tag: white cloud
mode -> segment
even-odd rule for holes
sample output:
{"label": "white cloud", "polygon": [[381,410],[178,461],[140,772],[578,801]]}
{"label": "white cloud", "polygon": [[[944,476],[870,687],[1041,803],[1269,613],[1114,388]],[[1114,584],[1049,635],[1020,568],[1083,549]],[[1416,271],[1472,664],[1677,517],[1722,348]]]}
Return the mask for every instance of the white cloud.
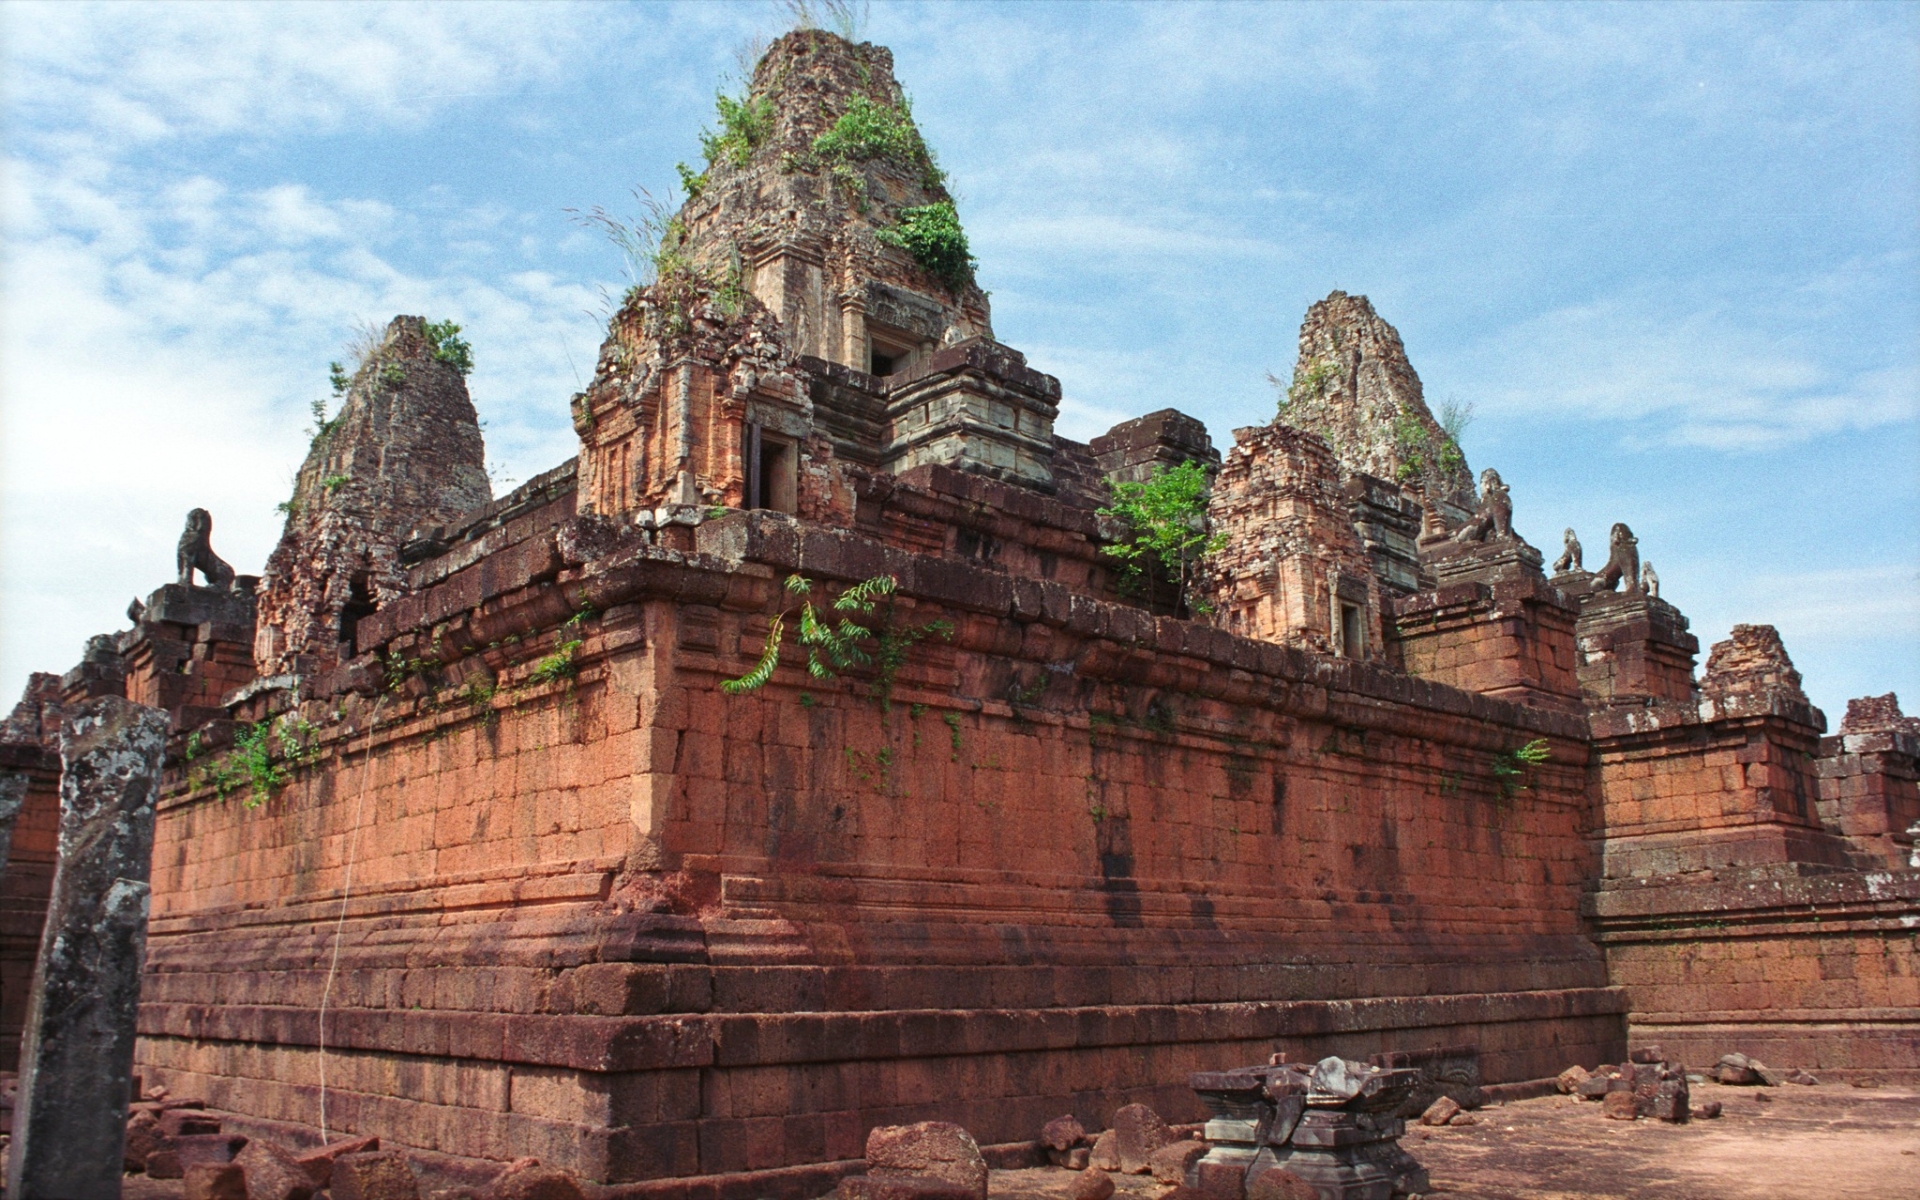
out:
{"label": "white cloud", "polygon": [[1920,419],[1920,364],[1837,366],[1813,349],[1710,308],[1679,312],[1641,295],[1628,294],[1550,311],[1512,325],[1467,353],[1449,374],[1480,380],[1482,413],[1497,418],[1549,419],[1566,417],[1619,423],[1625,440],[1683,444],[1724,451],[1767,449],[1838,431],[1871,429]]}

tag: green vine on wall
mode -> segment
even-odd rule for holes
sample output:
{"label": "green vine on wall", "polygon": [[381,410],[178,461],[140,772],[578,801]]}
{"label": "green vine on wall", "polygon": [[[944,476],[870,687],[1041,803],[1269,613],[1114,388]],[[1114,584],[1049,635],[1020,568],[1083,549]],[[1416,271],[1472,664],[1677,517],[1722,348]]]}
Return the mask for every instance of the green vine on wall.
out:
{"label": "green vine on wall", "polygon": [[1551,753],[1549,742],[1544,738],[1535,738],[1516,749],[1497,752],[1492,758],[1491,769],[1501,802],[1510,801],[1517,793],[1528,789],[1531,768],[1547,762]]}
{"label": "green vine on wall", "polygon": [[[798,642],[806,649],[808,673],[817,679],[830,679],[847,669],[872,665],[877,669],[871,695],[884,712],[890,706],[894,677],[913,645],[928,637],[950,637],[952,623],[941,620],[904,628],[894,625],[892,614],[897,581],[893,575],[874,576],[846,589],[825,608],[817,608],[811,599],[813,583],[797,573],[785,580],[785,591],[801,599],[797,609],[785,608],[770,619],[763,653],[754,667],[741,677],[722,681],[722,689],[731,696],[757,690],[770,681],[779,663],[786,628],[797,616]],[[868,624],[854,618],[873,618],[878,611],[878,620]]]}

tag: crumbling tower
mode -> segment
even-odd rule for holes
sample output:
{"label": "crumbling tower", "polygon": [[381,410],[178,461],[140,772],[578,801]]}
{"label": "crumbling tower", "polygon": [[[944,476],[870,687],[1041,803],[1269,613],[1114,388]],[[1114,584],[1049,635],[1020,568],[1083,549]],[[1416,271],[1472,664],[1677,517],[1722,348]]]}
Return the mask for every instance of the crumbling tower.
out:
{"label": "crumbling tower", "polygon": [[658,225],[653,281],[631,291],[614,317],[592,382],[572,405],[581,443],[581,510],[662,531],[663,544],[690,544],[685,531],[714,507],[778,510],[842,525],[852,516],[852,486],[844,467],[897,474],[936,463],[1051,491],[1058,381],[1027,368],[1022,355],[993,341],[986,295],[979,289],[943,176],[917,131],[885,47],[852,44],[819,30],[798,30],[778,39],[760,60],[744,98],[722,101],[722,131],[708,137],[709,162],[680,213]]}
{"label": "crumbling tower", "polygon": [[258,590],[255,659],[259,675],[308,674],[351,658],[355,623],[407,589],[398,551],[417,529],[443,524],[491,499],[480,428],[461,370],[417,316],[397,316],[357,368],[338,414],[318,431],[296,479],[281,540],[267,562]]}

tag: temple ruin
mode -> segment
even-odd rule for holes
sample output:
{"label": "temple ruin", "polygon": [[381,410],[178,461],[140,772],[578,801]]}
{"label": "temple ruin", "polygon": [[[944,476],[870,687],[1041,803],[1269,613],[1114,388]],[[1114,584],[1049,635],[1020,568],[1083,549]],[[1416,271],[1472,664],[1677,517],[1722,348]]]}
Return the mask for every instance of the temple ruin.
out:
{"label": "temple ruin", "polygon": [[[1053,432],[1061,384],[997,341],[939,170],[913,125],[886,49],[804,29],[775,41],[691,199],[657,231],[656,273],[614,312],[591,382],[570,403],[579,456],[496,498],[460,368],[422,318],[397,316],[357,366],[299,474],[282,540],[258,576],[215,571],[206,527],[182,542],[183,568],[63,676],[38,675],[0,735],[0,776],[22,796],[0,899],[0,1052],[13,1064],[53,861],[60,712],[116,695],[169,714],[135,1069],[248,1129],[297,1143],[368,1133],[450,1178],[531,1156],[637,1197],[821,1196],[859,1162],[877,1125],[959,1123],[983,1145],[1024,1141],[1064,1111],[1095,1129],[1132,1101],[1184,1122],[1205,1118],[1188,1077],[1270,1060],[1356,1059],[1477,1046],[1477,1086],[1517,1089],[1651,1042],[1689,1064],[1738,1050],[1825,1072],[1920,1072],[1919,724],[1890,696],[1856,701],[1832,736],[1771,627],[1742,625],[1707,657],[1619,524],[1590,572],[1571,529],[1554,570],[1517,530],[1560,527],[1467,459],[1428,406],[1397,334],[1364,297],[1335,293],[1308,312],[1281,415],[1216,447],[1201,423],[1168,408],[1081,444]],[[1187,614],[1120,579],[1112,488],[1193,461],[1211,477],[1206,526],[1219,535]],[[884,577],[893,589],[866,612],[865,660],[812,674],[799,609]],[[787,648],[762,687],[728,690],[783,633]]]}

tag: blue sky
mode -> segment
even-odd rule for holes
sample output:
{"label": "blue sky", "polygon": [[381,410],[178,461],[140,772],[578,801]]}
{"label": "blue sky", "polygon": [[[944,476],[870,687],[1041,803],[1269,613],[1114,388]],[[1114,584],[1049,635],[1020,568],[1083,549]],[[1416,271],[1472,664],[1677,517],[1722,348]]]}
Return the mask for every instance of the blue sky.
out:
{"label": "blue sky", "polygon": [[[1473,403],[1466,454],[1510,481],[1520,532],[1550,552],[1569,523],[1595,548],[1613,520],[1627,520],[1706,649],[1737,620],[1776,623],[1833,725],[1847,697],[1893,689],[1920,707],[1920,5],[1128,5],[879,3],[866,36],[890,46],[922,127],[953,176],[1000,338],[1063,380],[1062,433],[1086,439],[1119,420],[1171,404],[1206,420],[1218,444],[1274,413],[1266,372],[1288,374],[1303,310],[1334,287],[1367,295],[1400,331],[1430,396]],[[520,481],[573,453],[566,401],[592,366],[620,257],[565,211],[667,190],[746,39],[786,27],[781,8],[755,5],[5,5],[4,274],[0,276],[0,698],[10,702],[30,669],[66,669],[89,633],[123,627],[126,600],[166,581],[185,509],[213,510],[216,548],[242,572],[260,569],[305,443],[306,410],[358,322],[405,311],[462,321],[477,352],[471,384],[499,478]]]}

